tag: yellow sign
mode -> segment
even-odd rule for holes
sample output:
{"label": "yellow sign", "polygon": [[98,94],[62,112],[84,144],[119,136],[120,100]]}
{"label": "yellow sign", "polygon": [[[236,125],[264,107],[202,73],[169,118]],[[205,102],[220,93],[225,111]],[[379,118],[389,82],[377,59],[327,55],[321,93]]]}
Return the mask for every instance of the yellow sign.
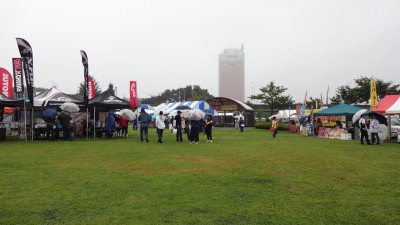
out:
{"label": "yellow sign", "polygon": [[370,107],[371,111],[372,109],[376,109],[378,104],[377,96],[376,85],[376,81],[372,79],[371,81],[370,94]]}

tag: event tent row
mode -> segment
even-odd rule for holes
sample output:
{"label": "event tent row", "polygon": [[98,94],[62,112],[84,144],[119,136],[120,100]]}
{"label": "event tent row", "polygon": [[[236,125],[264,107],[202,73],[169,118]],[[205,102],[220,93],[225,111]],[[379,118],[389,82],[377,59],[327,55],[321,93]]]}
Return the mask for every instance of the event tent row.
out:
{"label": "event tent row", "polygon": [[165,114],[168,114],[175,110],[184,109],[191,109],[210,110],[215,113],[216,113],[213,107],[209,105],[206,101],[188,101],[184,102],[175,102],[157,106],[157,109],[161,109],[164,108],[165,112]]}

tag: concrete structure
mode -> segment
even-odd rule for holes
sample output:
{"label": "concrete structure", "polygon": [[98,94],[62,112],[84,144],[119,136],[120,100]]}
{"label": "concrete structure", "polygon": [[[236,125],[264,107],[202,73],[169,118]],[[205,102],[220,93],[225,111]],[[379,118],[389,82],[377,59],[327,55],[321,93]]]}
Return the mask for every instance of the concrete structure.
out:
{"label": "concrete structure", "polygon": [[224,49],[224,52],[221,54],[219,54],[219,97],[225,97],[237,100],[244,102],[245,100],[245,75],[244,71],[245,67],[244,60],[244,50],[242,45],[241,49]]}

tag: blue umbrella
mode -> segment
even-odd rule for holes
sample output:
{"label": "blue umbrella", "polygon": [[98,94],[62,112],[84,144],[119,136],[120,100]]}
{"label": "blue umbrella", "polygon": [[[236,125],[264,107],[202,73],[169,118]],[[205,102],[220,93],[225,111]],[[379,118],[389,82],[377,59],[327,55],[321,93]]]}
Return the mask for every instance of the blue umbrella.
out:
{"label": "blue umbrella", "polygon": [[58,114],[57,110],[53,108],[47,108],[49,109],[45,109],[44,112],[43,110],[41,114],[42,118],[55,118]]}
{"label": "blue umbrella", "polygon": [[151,106],[147,104],[143,104],[138,107],[139,108],[143,109],[142,108],[144,109],[153,110],[155,109]]}
{"label": "blue umbrella", "polygon": [[300,123],[304,123],[306,121],[309,116],[302,116],[299,120]]}

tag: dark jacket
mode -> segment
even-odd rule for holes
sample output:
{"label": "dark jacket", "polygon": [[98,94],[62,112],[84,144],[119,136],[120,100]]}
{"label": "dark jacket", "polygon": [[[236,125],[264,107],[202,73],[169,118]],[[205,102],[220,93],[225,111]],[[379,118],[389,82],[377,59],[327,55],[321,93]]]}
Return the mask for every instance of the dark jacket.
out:
{"label": "dark jacket", "polygon": [[63,127],[65,128],[70,127],[70,122],[72,119],[69,115],[65,113],[61,113],[58,117],[58,120],[62,126]]}
{"label": "dark jacket", "polygon": [[105,122],[105,129],[106,131],[111,132],[115,131],[115,118],[113,114],[113,112],[109,112],[109,114],[106,119]]}
{"label": "dark jacket", "polygon": [[150,116],[148,113],[144,112],[140,112],[140,114],[138,118],[139,123],[140,121],[140,126],[143,127],[147,127],[149,126]]}

